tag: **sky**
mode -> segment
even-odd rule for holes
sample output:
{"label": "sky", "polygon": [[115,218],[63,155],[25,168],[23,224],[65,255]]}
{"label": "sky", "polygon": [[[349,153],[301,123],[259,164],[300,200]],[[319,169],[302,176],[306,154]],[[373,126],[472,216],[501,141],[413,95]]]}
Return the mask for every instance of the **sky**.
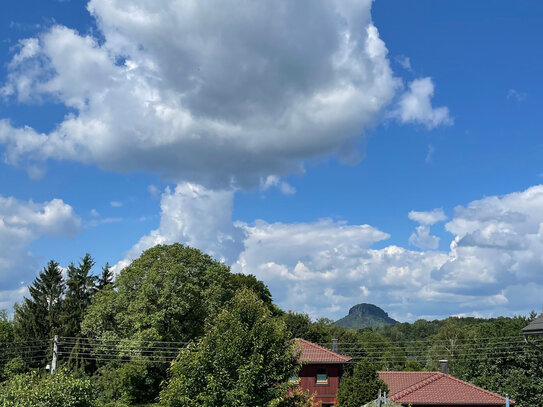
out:
{"label": "sky", "polygon": [[150,246],[178,242],[193,246],[232,266],[232,271],[253,274],[266,283],[280,308],[337,320],[352,306],[364,302],[378,305],[399,321],[465,316],[491,317],[543,310],[543,139],[541,135],[543,6],[540,1],[370,0],[235,1],[137,0],[127,3],[120,0],[4,0],[0,6],[0,307],[9,310],[28,293],[26,288],[50,258],[65,266],[89,253],[96,259],[95,273],[108,261],[117,273]]}

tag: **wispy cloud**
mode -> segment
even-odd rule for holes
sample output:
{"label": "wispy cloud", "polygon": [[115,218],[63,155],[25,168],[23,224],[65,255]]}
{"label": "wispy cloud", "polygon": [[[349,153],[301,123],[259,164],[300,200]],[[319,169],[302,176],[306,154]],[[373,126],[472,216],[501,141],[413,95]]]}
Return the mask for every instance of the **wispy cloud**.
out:
{"label": "wispy cloud", "polygon": [[404,55],[399,55],[395,57],[395,61],[406,70],[410,72],[414,72],[413,71],[411,64],[410,58]]}
{"label": "wispy cloud", "polygon": [[426,163],[430,163],[432,161],[433,155],[435,151],[435,148],[432,146],[434,145],[429,144],[428,147],[427,156],[426,154],[425,161]]}
{"label": "wispy cloud", "polygon": [[520,102],[524,101],[526,99],[527,95],[526,93],[520,92],[514,89],[509,89],[508,93],[507,94],[507,99],[510,100],[512,99],[517,101]]}

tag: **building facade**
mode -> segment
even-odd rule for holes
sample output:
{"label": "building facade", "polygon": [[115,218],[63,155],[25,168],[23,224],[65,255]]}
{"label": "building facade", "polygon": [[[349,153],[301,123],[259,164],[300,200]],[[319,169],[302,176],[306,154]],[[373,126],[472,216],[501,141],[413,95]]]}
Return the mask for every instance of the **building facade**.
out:
{"label": "building facade", "polygon": [[323,407],[331,407],[337,405],[337,393],[343,370],[345,364],[350,362],[351,358],[339,354],[323,347],[302,339],[296,339],[298,349],[302,366],[298,377],[292,378],[291,381],[296,381],[304,391],[309,391],[309,395],[315,395],[315,400],[321,402]]}

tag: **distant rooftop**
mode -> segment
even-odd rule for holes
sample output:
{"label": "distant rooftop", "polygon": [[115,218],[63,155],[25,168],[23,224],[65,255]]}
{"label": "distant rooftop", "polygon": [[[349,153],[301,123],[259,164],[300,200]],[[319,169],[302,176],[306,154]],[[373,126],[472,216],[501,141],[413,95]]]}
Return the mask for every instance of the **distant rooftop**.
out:
{"label": "distant rooftop", "polygon": [[[495,393],[483,389],[449,375],[438,372],[412,372],[380,371],[378,376],[386,382],[389,388],[388,400],[404,404],[421,404],[442,405],[446,406],[457,405],[502,406],[505,404],[505,398]],[[510,404],[514,404],[513,399]]]}
{"label": "distant rooftop", "polygon": [[299,338],[295,339],[297,346],[297,350],[301,352],[300,361],[305,364],[332,363],[348,363],[351,359],[351,358],[337,353],[303,339]]}
{"label": "distant rooftop", "polygon": [[522,330],[522,334],[525,335],[543,335],[543,312],[540,316],[535,319],[528,325]]}

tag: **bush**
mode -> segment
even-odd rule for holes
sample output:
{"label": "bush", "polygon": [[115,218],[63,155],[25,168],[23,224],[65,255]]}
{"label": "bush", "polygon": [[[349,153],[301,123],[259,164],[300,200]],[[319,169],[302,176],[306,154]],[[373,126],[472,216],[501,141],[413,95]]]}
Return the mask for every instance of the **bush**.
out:
{"label": "bush", "polygon": [[95,406],[96,392],[91,383],[90,379],[86,377],[76,377],[66,372],[58,370],[54,375],[46,374],[41,374],[35,371],[27,374],[19,375],[0,385],[0,406],[5,407],[88,407]]}
{"label": "bush", "polygon": [[100,394],[99,399],[105,407],[116,407],[128,405],[136,405],[142,400],[153,400],[157,395],[153,392],[160,384],[160,376],[154,371],[151,363],[143,361],[141,362],[129,362],[123,363],[113,362],[103,366],[93,378]]}
{"label": "bush", "polygon": [[8,379],[26,372],[29,369],[23,359],[19,356],[16,357],[11,359],[4,365],[2,373],[3,378]]}

